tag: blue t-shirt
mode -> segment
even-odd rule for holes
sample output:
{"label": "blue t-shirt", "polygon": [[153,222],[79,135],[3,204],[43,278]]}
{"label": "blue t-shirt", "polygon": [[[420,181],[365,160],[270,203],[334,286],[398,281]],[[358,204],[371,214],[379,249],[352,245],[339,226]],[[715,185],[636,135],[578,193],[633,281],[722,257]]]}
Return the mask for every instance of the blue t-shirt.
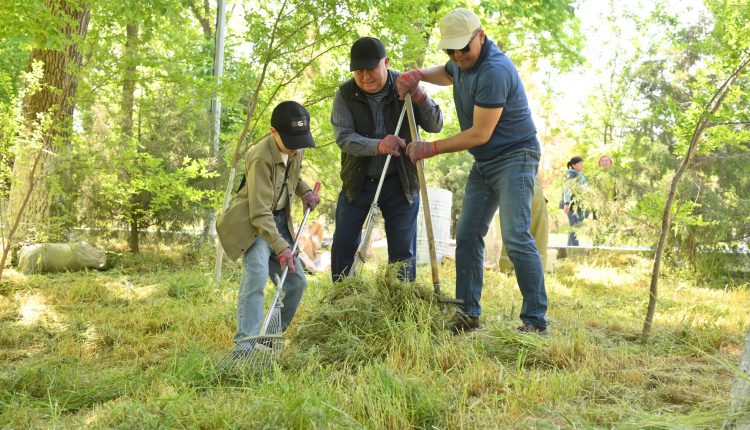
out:
{"label": "blue t-shirt", "polygon": [[453,95],[461,130],[472,128],[474,106],[485,108],[496,108],[503,107],[503,112],[488,142],[468,150],[477,160],[484,161],[524,148],[541,151],[536,136],[536,129],[533,122],[523,84],[514,64],[488,37],[482,47],[477,63],[469,70],[460,70],[453,60],[447,62],[444,69],[453,78]]}

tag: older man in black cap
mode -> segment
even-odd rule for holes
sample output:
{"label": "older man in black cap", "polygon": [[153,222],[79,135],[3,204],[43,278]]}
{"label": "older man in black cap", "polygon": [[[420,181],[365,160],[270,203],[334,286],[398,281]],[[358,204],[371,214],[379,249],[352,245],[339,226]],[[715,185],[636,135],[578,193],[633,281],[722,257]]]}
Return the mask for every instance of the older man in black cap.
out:
{"label": "older man in black cap", "polygon": [[[349,274],[360,239],[362,227],[371,206],[388,154],[394,157],[389,164],[378,201],[385,223],[389,263],[403,262],[399,273],[402,279],[414,281],[416,273],[416,221],[419,205],[419,183],[415,165],[405,155],[403,147],[409,134],[408,127],[403,127],[397,137],[394,133],[404,101],[400,100],[396,86],[399,73],[389,69],[390,60],[381,41],[372,37],[362,37],[351,46],[350,69],[354,76],[340,86],[335,96],[331,118],[337,144],[341,149],[341,175],[343,186],[337,202],[336,223],[332,247],[332,277],[335,282]],[[411,87],[417,123],[427,132],[439,132],[442,127],[442,112],[417,84]]]}

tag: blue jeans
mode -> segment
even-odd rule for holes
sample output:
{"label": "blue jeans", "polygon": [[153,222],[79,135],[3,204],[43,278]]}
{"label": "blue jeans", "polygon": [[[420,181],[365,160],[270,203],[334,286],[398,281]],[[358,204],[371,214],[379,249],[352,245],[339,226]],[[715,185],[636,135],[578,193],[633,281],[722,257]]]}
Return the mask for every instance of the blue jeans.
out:
{"label": "blue jeans", "polygon": [[[264,290],[269,274],[275,286],[277,274],[280,279],[282,272],[278,259],[270,245],[262,237],[258,237],[255,242],[245,253],[243,257],[243,273],[241,278],[238,299],[237,322],[237,331],[233,339],[236,344],[245,337],[258,335],[264,319]],[[298,307],[307,284],[306,277],[300,260],[295,257],[296,273],[288,273],[283,286],[284,295],[282,301],[284,306],[281,311],[282,330],[286,329],[292,320]],[[274,216],[278,230],[290,245],[290,250],[293,241],[287,227],[286,215],[283,211]]]}
{"label": "blue jeans", "polygon": [[588,214],[588,210],[585,214],[581,209],[571,209],[567,215],[571,229],[569,233],[567,245],[570,246],[578,246],[580,245],[574,228],[573,227],[582,222]]}
{"label": "blue jeans", "polygon": [[[396,174],[386,177],[377,203],[384,219],[388,248],[388,263],[401,262],[406,263],[399,271],[400,278],[414,282],[416,275],[416,236],[417,216],[419,208],[419,197],[415,198],[413,203],[409,203],[404,194],[399,176]],[[348,275],[361,239],[361,232],[377,189],[377,182],[365,178],[360,194],[354,202],[347,202],[342,190],[339,195],[336,211],[336,223],[331,252],[332,278],[335,282]]]}
{"label": "blue jeans", "polygon": [[495,211],[499,208],[502,239],[507,248],[508,257],[514,265],[516,277],[523,299],[520,316],[522,322],[546,328],[547,300],[542,262],[533,237],[530,233],[531,215],[531,203],[534,190],[534,183],[540,156],[536,151],[520,150],[488,161],[475,161],[469,174],[465,190],[462,209],[457,226],[456,271],[456,298],[463,300],[462,309],[467,316],[479,317],[481,313],[480,304],[484,271],[484,239]]}

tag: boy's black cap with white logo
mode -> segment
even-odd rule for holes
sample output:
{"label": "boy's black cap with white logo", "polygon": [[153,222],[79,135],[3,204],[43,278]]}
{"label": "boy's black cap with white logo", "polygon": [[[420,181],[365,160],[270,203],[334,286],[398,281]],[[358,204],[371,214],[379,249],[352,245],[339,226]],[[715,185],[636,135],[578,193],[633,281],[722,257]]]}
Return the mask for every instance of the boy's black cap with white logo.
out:
{"label": "boy's black cap with white logo", "polygon": [[312,148],[316,146],[312,135],[310,131],[310,117],[308,111],[301,105],[294,101],[284,101],[277,105],[272,113],[271,122],[271,126],[274,127],[281,137],[284,144],[288,149],[293,149]]}
{"label": "boy's black cap with white logo", "polygon": [[351,47],[350,60],[350,71],[353,71],[365,69],[372,69],[376,67],[382,59],[386,57],[386,51],[383,44],[379,39],[372,37],[364,37],[357,40]]}

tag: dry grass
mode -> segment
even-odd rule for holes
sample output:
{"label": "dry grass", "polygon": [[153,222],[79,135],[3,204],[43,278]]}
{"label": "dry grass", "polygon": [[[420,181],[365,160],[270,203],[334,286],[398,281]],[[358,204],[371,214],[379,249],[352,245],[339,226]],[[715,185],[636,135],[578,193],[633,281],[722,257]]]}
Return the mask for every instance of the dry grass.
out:
{"label": "dry grass", "polygon": [[[226,266],[223,286],[211,286],[211,257],[156,250],[142,257],[126,257],[117,270],[38,276],[15,276],[0,284],[0,427],[251,428],[717,428],[726,414],[732,371],[749,318],[750,295],[747,283],[720,290],[677,276],[664,278],[652,340],[646,347],[637,342],[647,299],[649,261],[636,257],[562,260],[547,278],[550,303],[551,336],[543,337],[515,333],[521,298],[513,277],[488,271],[483,298],[485,328],[470,335],[452,336],[443,329],[455,312],[432,296],[428,268],[421,268],[415,285],[400,284],[389,270],[372,268],[363,278],[332,286],[327,276],[312,279],[278,366],[262,376],[223,377],[214,365],[229,347],[233,335],[238,268]],[[449,262],[440,269],[445,291],[451,293],[455,273]]]}

